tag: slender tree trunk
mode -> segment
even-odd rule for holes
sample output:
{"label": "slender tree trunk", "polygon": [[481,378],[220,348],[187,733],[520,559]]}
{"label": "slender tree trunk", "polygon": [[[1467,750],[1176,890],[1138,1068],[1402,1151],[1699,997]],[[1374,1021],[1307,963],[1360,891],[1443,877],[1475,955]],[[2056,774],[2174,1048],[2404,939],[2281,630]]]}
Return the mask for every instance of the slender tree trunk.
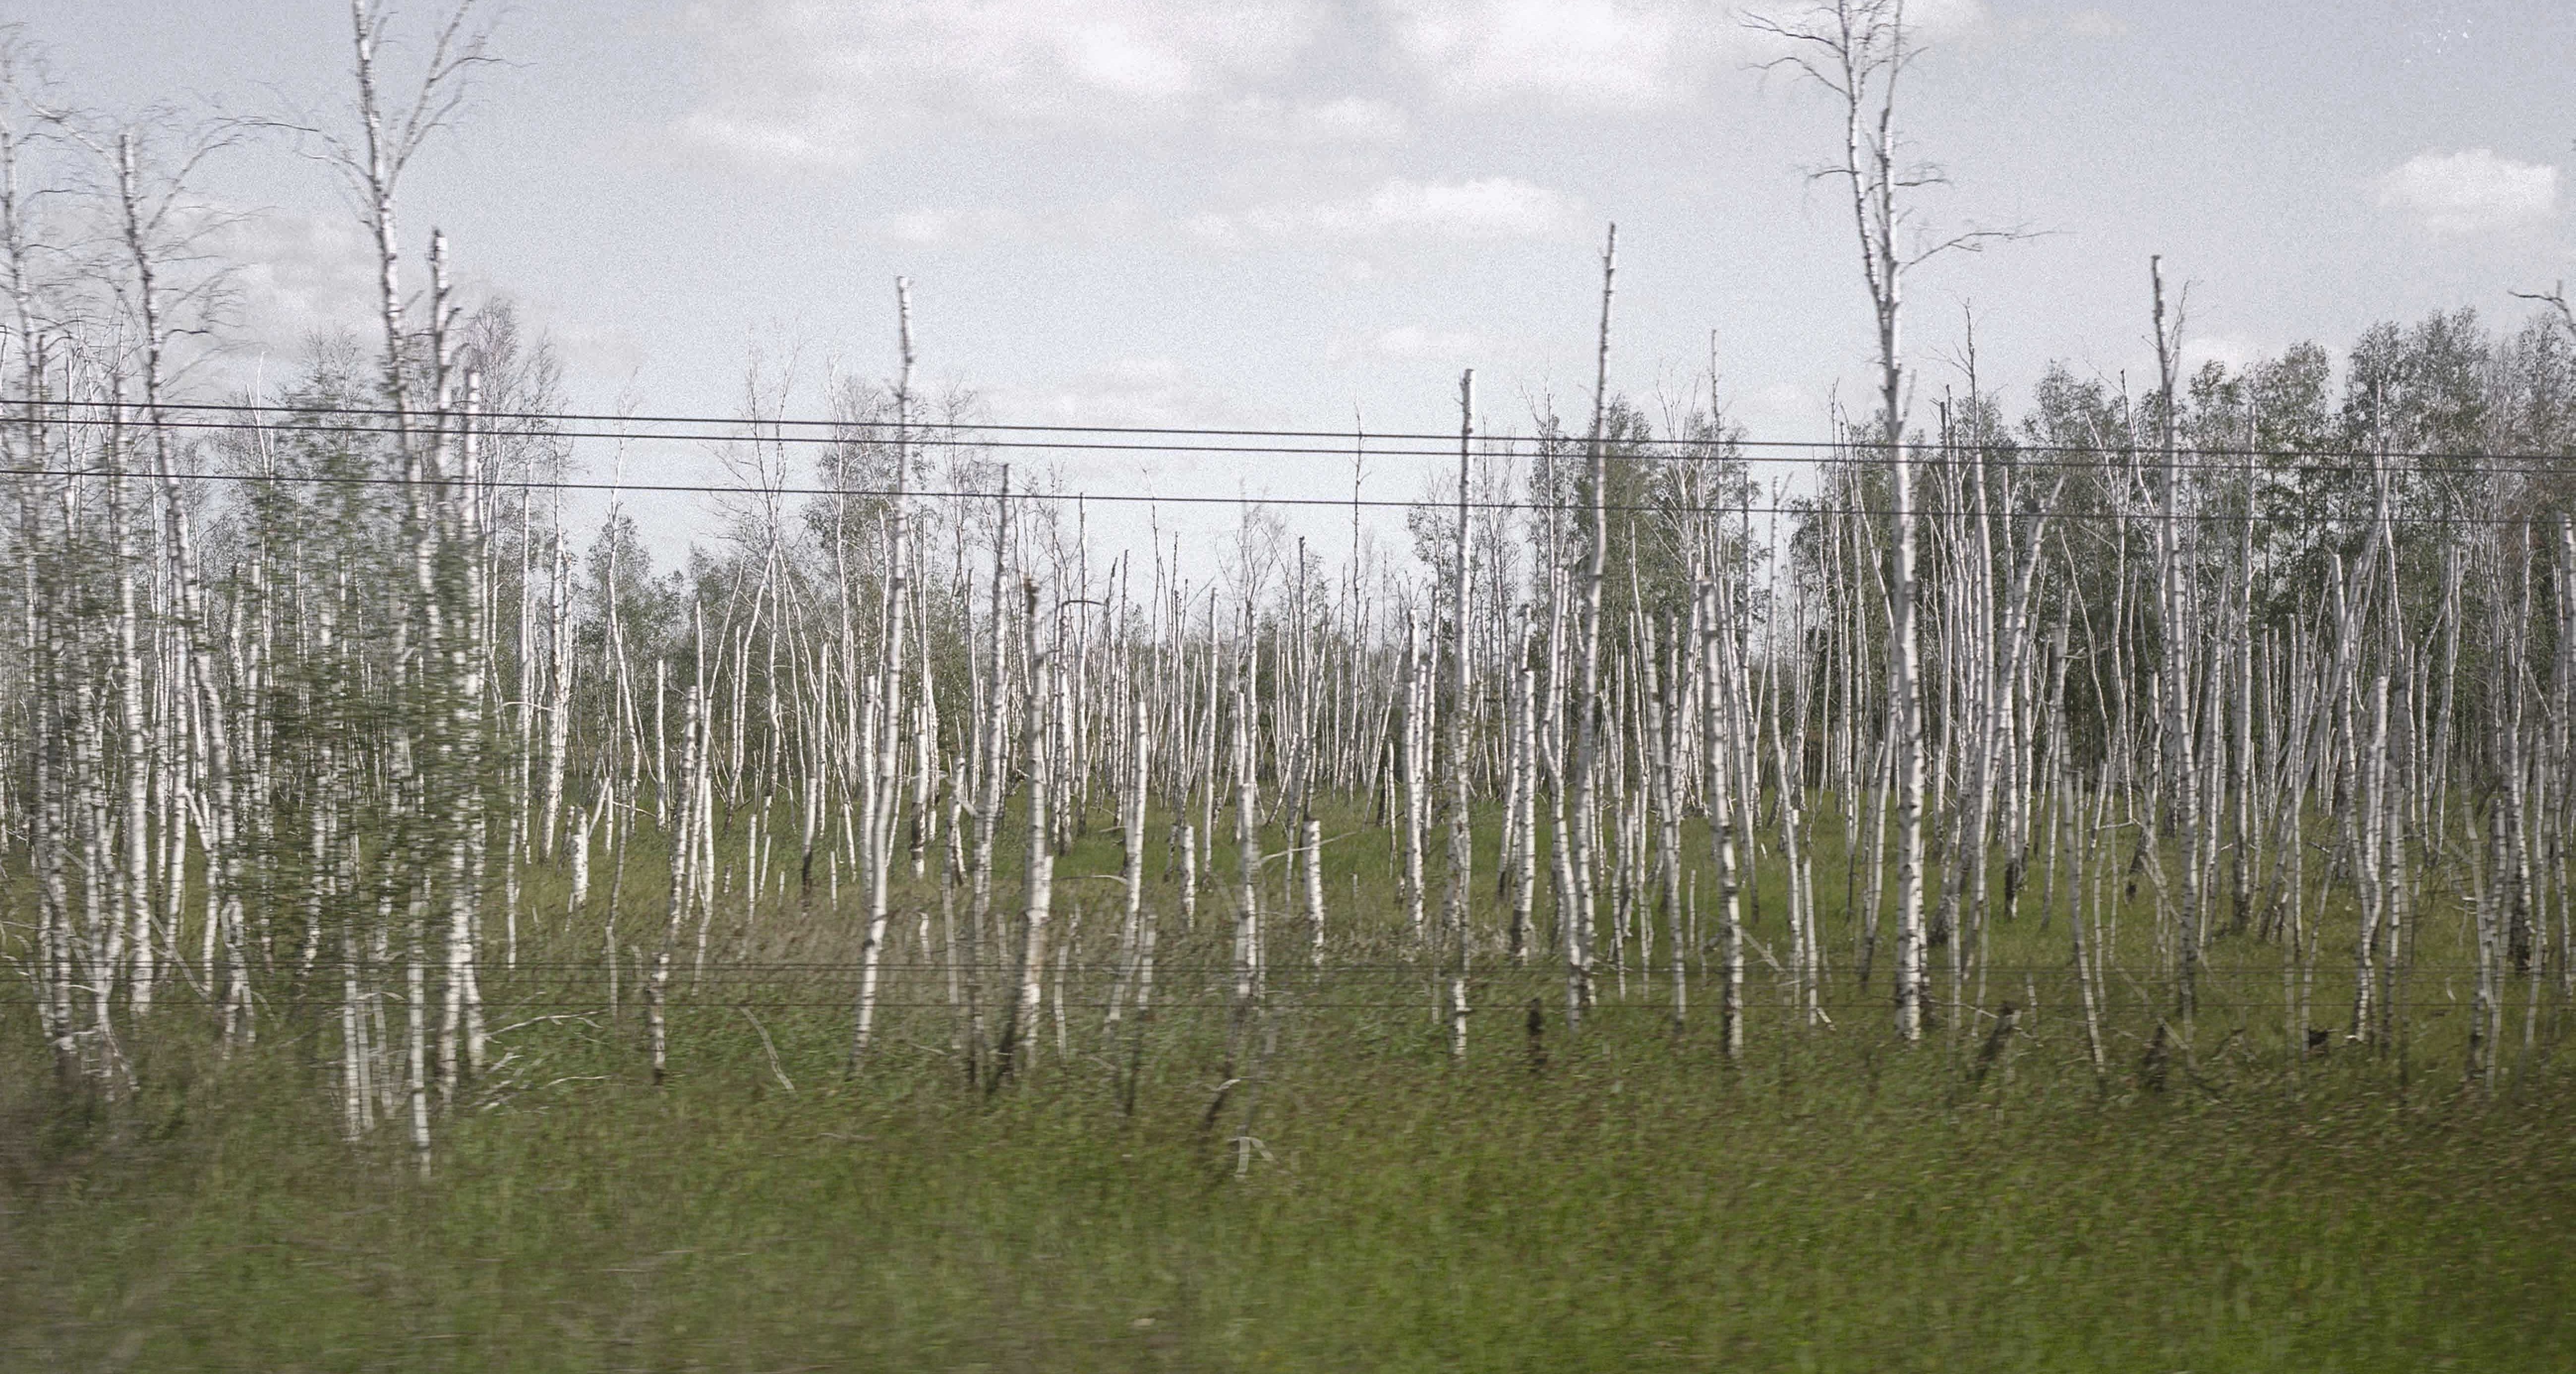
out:
{"label": "slender tree trunk", "polygon": [[1564,932],[1567,967],[1567,1019],[1569,1028],[1578,1029],[1593,999],[1594,882],[1596,866],[1592,850],[1597,824],[1601,739],[1601,622],[1607,551],[1607,458],[1604,429],[1608,413],[1607,370],[1616,261],[1616,224],[1609,226],[1602,255],[1603,283],[1592,424],[1587,449],[1587,543],[1578,622],[1580,665],[1575,702],[1577,741],[1572,783],[1570,916]]}
{"label": "slender tree trunk", "polygon": [[1469,468],[1474,419],[1474,372],[1462,373],[1460,388],[1461,425],[1457,525],[1453,567],[1452,638],[1444,729],[1448,813],[1448,887],[1444,904],[1443,948],[1449,964],[1448,1016],[1451,1059],[1463,1060],[1466,1049],[1470,949],[1469,908],[1471,889],[1472,843],[1466,724],[1468,707],[1470,648]]}

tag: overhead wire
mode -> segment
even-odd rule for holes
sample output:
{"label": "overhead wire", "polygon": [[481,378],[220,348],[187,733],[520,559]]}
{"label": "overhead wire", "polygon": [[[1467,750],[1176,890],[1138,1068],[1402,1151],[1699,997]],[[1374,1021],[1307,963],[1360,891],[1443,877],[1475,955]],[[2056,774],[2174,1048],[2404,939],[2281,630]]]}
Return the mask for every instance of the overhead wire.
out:
{"label": "overhead wire", "polygon": [[[1599,510],[1617,514],[1890,517],[1894,508],[1805,501],[1713,504],[1607,501],[1597,507],[1586,501],[1412,499],[1073,491],[934,489],[783,484],[760,485],[486,477],[477,477],[477,485],[496,490],[855,498],[1159,505],[1411,510],[1434,504],[1443,509],[1522,512]],[[208,472],[143,469],[0,467],[0,477],[216,482],[327,486],[408,486],[411,479],[389,475]],[[2045,516],[2055,522],[2241,524],[2250,517],[2240,512],[2127,513],[2118,511],[2011,511],[2006,516]],[[2410,527],[2528,525],[2536,515],[2409,515],[2402,521]],[[1915,504],[1914,515],[1934,519],[1982,512]]]}
{"label": "overhead wire", "polygon": [[[1457,457],[1458,435],[1399,431],[1092,425],[664,415],[632,416],[547,411],[479,411],[472,418],[483,423],[612,425],[616,428],[483,431],[487,436],[644,442],[839,447],[897,439],[911,447],[1157,454],[1344,457]],[[193,431],[395,436],[459,431],[451,422],[464,412],[400,411],[379,407],[163,402],[157,410],[132,401],[75,401],[0,397],[0,411],[50,407],[112,416],[141,427]],[[2576,453],[2320,445],[2274,446],[2193,443],[2180,446],[2174,455],[2198,471],[2278,471],[2271,459],[2313,464],[2388,461],[2460,475],[2547,471],[2576,465]],[[1617,436],[1605,458],[1621,462],[1666,461],[1875,466],[1885,464],[1888,440],[1854,435],[1831,439],[1770,439],[1738,434],[1703,437]],[[1990,439],[1906,439],[1903,446],[1927,467],[1984,461],[2022,468],[2092,470],[2162,465],[2166,456],[2158,444],[2082,444],[1999,435]],[[1589,450],[1590,437],[1566,432],[1528,434],[1482,431],[1474,439],[1488,457],[1552,456]],[[324,415],[387,419],[392,423],[318,423]],[[169,412],[286,418],[170,419]],[[1111,439],[973,437],[987,435],[1119,436]],[[2034,458],[2029,455],[2087,455],[2092,461]],[[1270,440],[1274,443],[1180,442],[1176,440]]]}

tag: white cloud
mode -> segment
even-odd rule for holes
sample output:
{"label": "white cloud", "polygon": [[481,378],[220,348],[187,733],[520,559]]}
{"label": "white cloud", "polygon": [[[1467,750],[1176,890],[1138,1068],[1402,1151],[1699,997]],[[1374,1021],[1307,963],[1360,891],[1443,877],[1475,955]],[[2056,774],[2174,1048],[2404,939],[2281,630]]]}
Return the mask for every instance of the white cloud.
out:
{"label": "white cloud", "polygon": [[856,147],[838,136],[819,129],[799,129],[792,120],[740,111],[728,113],[709,108],[692,111],[681,119],[676,130],[684,142],[727,156],[755,163],[788,166],[820,166],[850,161]]}
{"label": "white cloud", "polygon": [[932,246],[1004,242],[1081,242],[1130,237],[1161,226],[1135,197],[1115,194],[1080,202],[1016,207],[990,204],[961,206],[926,204],[860,221],[857,228],[862,237],[901,245]]}
{"label": "white cloud", "polygon": [[925,246],[947,244],[965,240],[987,241],[1022,237],[1030,229],[1025,216],[1005,209],[976,209],[956,210],[926,207],[917,208],[878,219],[871,224],[877,236],[896,243]]}
{"label": "white cloud", "polygon": [[2430,151],[2419,153],[2373,182],[2379,205],[2409,214],[2436,235],[2457,235],[2524,225],[2549,218],[2556,210],[2559,170],[2552,165],[2523,163],[2500,157],[2490,149],[2479,148],[2447,153]]}
{"label": "white cloud", "polygon": [[703,97],[676,127],[684,141],[722,154],[792,166],[852,162],[885,145],[929,132],[953,133],[960,124],[1040,125],[1112,123],[1193,114],[1277,77],[1315,34],[1317,0],[865,0],[845,5],[809,0],[755,0],[745,5],[698,4],[689,17],[706,42],[708,69]]}
{"label": "white cloud", "polygon": [[1184,48],[1160,42],[1157,35],[1137,32],[1126,24],[1112,21],[1081,24],[1065,36],[1059,47],[1066,71],[1081,82],[1105,91],[1159,99],[1170,99],[1192,94],[1199,76],[1191,53]]}
{"label": "white cloud", "polygon": [[1797,384],[1777,380],[1757,386],[1748,393],[1729,396],[1725,408],[1729,421],[1745,424],[1753,434],[1799,434],[1813,432],[1828,417],[1829,407],[1826,399],[1815,395]]}
{"label": "white cloud", "polygon": [[[1935,15],[1939,22],[1926,26],[1937,35],[1943,27],[1958,35],[2023,43],[2040,43],[2058,41],[2107,41],[2127,37],[2132,29],[2127,17],[2106,10],[2090,8],[2059,12],[2022,13],[1999,21],[1979,3],[1954,7],[1947,15]],[[1909,21],[1916,15],[1916,6],[1908,5]]]}
{"label": "white cloud", "polygon": [[1257,94],[1234,99],[1217,112],[1226,126],[1237,132],[1275,142],[1306,145],[1335,145],[1394,144],[1404,140],[1410,124],[1403,110],[1388,101],[1352,96],[1320,100],[1288,100]]}
{"label": "white cloud", "polygon": [[1371,342],[1376,351],[1387,356],[1398,357],[1453,356],[1473,351],[1480,344],[1478,336],[1469,331],[1436,330],[1414,325],[1402,325],[1377,335]]}
{"label": "white cloud", "polygon": [[1484,338],[1471,331],[1443,329],[1406,323],[1364,337],[1336,339],[1327,346],[1327,357],[1334,362],[1360,358],[1423,359],[1461,359],[1484,349]]}
{"label": "white cloud", "polygon": [[1578,107],[1635,107],[1663,103],[1684,95],[1733,37],[1717,5],[1684,0],[1381,0],[1381,10],[1398,48],[1445,96],[1477,103],[1531,97]]}
{"label": "white cloud", "polygon": [[2100,9],[2085,9],[2069,13],[2062,18],[2059,27],[2066,35],[2082,38],[2116,38],[2126,36],[2130,31],[2129,21],[2121,15]]}
{"label": "white cloud", "polygon": [[1433,184],[1392,178],[1361,197],[1318,202],[1271,204],[1232,214],[1205,214],[1192,221],[1190,227],[1204,236],[1221,239],[1240,237],[1342,240],[1389,238],[1426,239],[1497,239],[1543,237],[1563,233],[1581,224],[1579,202],[1548,188],[1506,176]]}
{"label": "white cloud", "polygon": [[[1082,371],[1049,386],[1000,390],[995,397],[997,410],[1046,424],[1175,427],[1193,426],[1252,427],[1276,422],[1278,417],[1245,406],[1239,394],[1214,384],[1188,364],[1171,356],[1122,357]],[[1199,470],[1198,461],[1186,455],[1155,463],[1153,471],[1162,476],[1185,476]],[[1077,470],[1116,462],[1111,458],[1067,454],[1059,460],[1060,467]]]}
{"label": "white cloud", "polygon": [[1387,102],[1356,97],[1299,105],[1291,112],[1297,126],[1321,137],[1359,141],[1392,141],[1404,135],[1406,122],[1403,112]]}
{"label": "white cloud", "polygon": [[[1986,0],[1908,0],[1903,12],[1907,28],[1922,36],[1934,38],[1975,29],[1985,25],[1994,17]],[[2070,24],[2088,15],[2098,15],[2099,11],[2084,11],[2068,17]]]}
{"label": "white cloud", "polygon": [[294,355],[313,334],[368,325],[377,307],[377,261],[371,239],[353,217],[265,209],[227,218],[208,240],[208,247],[236,266],[227,286],[238,307],[237,336],[252,349],[275,355]]}

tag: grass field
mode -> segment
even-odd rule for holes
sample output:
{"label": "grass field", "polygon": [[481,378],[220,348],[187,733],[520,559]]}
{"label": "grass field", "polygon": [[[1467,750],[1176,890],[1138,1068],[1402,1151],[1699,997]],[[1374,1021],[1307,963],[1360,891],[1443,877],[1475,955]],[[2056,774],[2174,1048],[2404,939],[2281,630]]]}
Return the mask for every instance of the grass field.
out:
{"label": "grass field", "polygon": [[[2113,1073],[2096,1081],[2069,991],[2062,919],[1996,928],[1997,980],[2031,998],[2022,1033],[1980,1074],[1981,1031],[1945,1025],[1913,1048],[1891,1037],[1883,988],[1833,974],[1830,1029],[1798,1032],[1758,977],[1748,1058],[1732,1067],[1717,1054],[1701,987],[1690,1031],[1675,1037],[1662,982],[1611,983],[1579,1038],[1561,1024],[1552,965],[1488,969],[1468,1062],[1447,1062],[1423,969],[1341,973],[1319,986],[1280,962],[1261,1054],[1213,1126],[1202,1124],[1225,1062],[1216,922],[1168,942],[1167,1011],[1150,1029],[1134,1114],[1120,1110],[1121,1052],[1080,1004],[1028,1079],[990,1097],[965,1089],[927,981],[895,1013],[887,1051],[846,1078],[847,981],[711,982],[674,1002],[672,1080],[651,1086],[637,1017],[579,1010],[502,1035],[512,1058],[438,1120],[435,1168],[424,1182],[393,1128],[355,1146],[341,1139],[328,1066],[334,1032],[319,1011],[272,1010],[257,1050],[219,1057],[187,1010],[138,1042],[140,1091],[114,1103],[54,1087],[24,1007],[0,1017],[0,1367],[13,1369],[2122,1370],[2549,1370],[2576,1366],[2576,1079],[2548,1055],[2557,1012],[2492,1095],[2462,1083],[2448,914],[2427,918],[2405,1048],[2283,1055],[2277,952],[2247,940],[2220,941],[2194,1045],[2156,1089],[2140,1061],[2158,999],[2143,896],[2115,979]],[[495,1023],[556,1014],[596,990],[534,969],[493,979]],[[1357,842],[1336,859],[1329,890],[1388,919],[1382,855]],[[779,954],[798,920],[783,908],[718,952]],[[2322,1025],[2348,1009],[2349,974],[2329,937],[2317,1001]],[[1549,1006],[1537,1063],[1523,1011],[1532,995]],[[1068,859],[1069,874],[1110,866],[1096,837]],[[1820,914],[1849,963],[1836,881]]]}

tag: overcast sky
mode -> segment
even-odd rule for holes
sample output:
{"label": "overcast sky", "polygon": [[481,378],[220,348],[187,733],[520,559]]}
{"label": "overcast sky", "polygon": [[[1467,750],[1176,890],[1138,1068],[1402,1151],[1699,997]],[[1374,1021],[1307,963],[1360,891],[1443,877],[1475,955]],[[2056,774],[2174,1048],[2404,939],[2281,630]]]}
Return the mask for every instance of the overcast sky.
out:
{"label": "overcast sky", "polygon": [[[1613,387],[1643,397],[1702,386],[1714,331],[1721,395],[1758,438],[1820,438],[1833,395],[1862,395],[1871,337],[1846,205],[1804,170],[1833,152],[1834,114],[1814,91],[1753,69],[1760,52],[1732,6],[1700,0],[750,0],[528,1],[489,13],[506,66],[483,74],[461,125],[426,151],[404,190],[407,228],[445,227],[467,281],[514,297],[563,347],[576,406],[729,413],[753,349],[817,382],[829,369],[892,374],[894,276],[910,275],[926,374],[978,389],[995,419],[1348,428],[1450,428],[1458,368],[1475,366],[1492,423],[1527,423],[1524,397],[1549,392],[1573,415],[1587,406],[1601,228],[1621,226]],[[1937,226],[2030,226],[2047,236],[1927,267],[1914,281],[1909,352],[1935,386],[1973,302],[1983,378],[2016,405],[2049,360],[2108,375],[2148,368],[2146,256],[2191,284],[2191,351],[2241,361],[2310,337],[2337,348],[2370,322],[2463,305],[2519,318],[2510,293],[2573,275],[2562,181],[2576,127],[2576,5],[2530,0],[2288,0],[2077,5],[2053,0],[1919,0],[1910,8],[1929,44],[1901,105],[1912,148],[1951,177],[1922,207]],[[347,8],[333,0],[5,0],[79,96],[110,108],[195,98],[247,112],[340,109],[348,82]],[[304,329],[367,312],[364,240],[327,174],[280,144],[231,157],[205,189],[259,213],[249,324],[281,355]],[[1347,492],[1348,473],[1134,462],[1071,474],[1165,491]],[[1383,495],[1417,495],[1422,475],[1388,466]],[[399,34],[417,41],[432,7],[409,4]]]}

